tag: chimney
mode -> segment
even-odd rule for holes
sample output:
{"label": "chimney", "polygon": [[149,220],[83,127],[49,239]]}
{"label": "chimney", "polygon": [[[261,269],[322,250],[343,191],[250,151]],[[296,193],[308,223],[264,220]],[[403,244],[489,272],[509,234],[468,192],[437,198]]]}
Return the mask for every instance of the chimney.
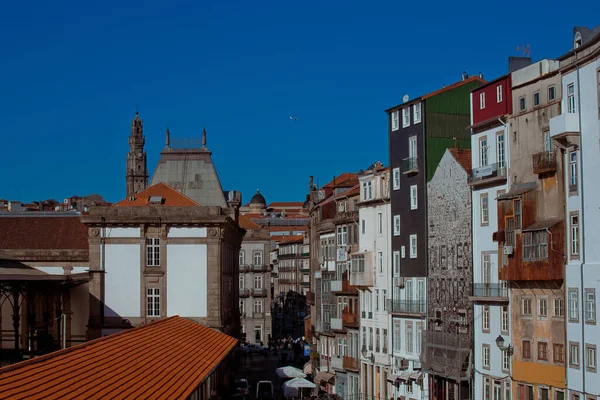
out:
{"label": "chimney", "polygon": [[460,80],[465,81],[468,77],[468,75],[465,70],[462,74],[461,78],[463,78]]}
{"label": "chimney", "polygon": [[478,77],[481,79],[483,79],[483,73],[481,72],[479,72]]}
{"label": "chimney", "polygon": [[313,185],[314,187],[313,181],[314,177],[313,176],[309,176],[309,192],[310,192],[315,189],[314,188]]}
{"label": "chimney", "polygon": [[532,59],[529,57],[509,56],[508,61],[508,72],[511,73],[526,67],[532,64]]}

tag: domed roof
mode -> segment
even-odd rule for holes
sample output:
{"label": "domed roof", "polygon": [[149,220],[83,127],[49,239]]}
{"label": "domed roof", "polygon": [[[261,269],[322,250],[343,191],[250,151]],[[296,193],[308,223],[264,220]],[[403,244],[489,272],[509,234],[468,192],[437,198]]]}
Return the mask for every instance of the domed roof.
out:
{"label": "domed roof", "polygon": [[257,204],[266,205],[266,201],[263,195],[261,194],[257,188],[256,194],[251,198],[250,203],[251,204]]}

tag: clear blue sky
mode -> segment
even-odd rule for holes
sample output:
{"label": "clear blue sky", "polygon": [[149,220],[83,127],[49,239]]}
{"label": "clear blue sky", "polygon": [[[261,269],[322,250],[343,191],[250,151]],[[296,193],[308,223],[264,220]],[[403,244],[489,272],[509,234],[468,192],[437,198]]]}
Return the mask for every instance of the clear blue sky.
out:
{"label": "clear blue sky", "polygon": [[[198,136],[206,124],[208,141],[224,190],[242,190],[245,203],[259,187],[269,201],[303,201],[311,174],[322,184],[338,173],[359,170],[378,160],[388,163],[385,109],[401,102],[404,93],[414,97],[459,80],[463,71],[490,79],[506,73],[508,55],[520,55],[515,47],[530,43],[534,60],[559,56],[571,48],[573,25],[599,25],[600,3],[588,1],[571,8],[563,2],[395,1],[167,1],[5,1],[0,4],[0,131],[2,135],[2,161],[0,167],[0,198],[25,201],[99,193],[111,202],[124,198],[127,139],[137,103],[144,121],[149,170],[151,175],[164,145],[164,131],[168,124],[173,136]],[[301,117],[299,121],[290,121],[289,115]]]}

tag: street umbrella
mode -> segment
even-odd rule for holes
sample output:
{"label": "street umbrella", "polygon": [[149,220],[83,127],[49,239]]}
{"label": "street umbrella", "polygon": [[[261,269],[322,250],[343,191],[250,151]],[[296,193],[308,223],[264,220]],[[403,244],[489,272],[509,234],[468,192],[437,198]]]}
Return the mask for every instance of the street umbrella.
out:
{"label": "street umbrella", "polygon": [[298,396],[298,392],[302,393],[306,389],[313,390],[311,389],[317,388],[315,384],[301,377],[298,377],[284,383],[283,386],[283,392],[285,397],[291,397]]}
{"label": "street umbrella", "polygon": [[288,366],[284,367],[281,367],[276,369],[276,373],[278,377],[283,379],[296,378],[306,378],[307,375],[300,369],[296,368],[292,366]]}

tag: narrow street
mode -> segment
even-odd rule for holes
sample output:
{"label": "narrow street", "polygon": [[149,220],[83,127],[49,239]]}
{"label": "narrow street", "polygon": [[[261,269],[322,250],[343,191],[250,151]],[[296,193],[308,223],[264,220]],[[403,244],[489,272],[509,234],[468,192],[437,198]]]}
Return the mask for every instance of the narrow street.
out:
{"label": "narrow street", "polygon": [[[241,364],[235,374],[235,379],[247,379],[250,386],[250,399],[255,399],[256,391],[256,384],[262,380],[268,380],[272,382],[274,387],[274,400],[283,400],[282,389],[282,383],[275,372],[276,368],[291,365],[302,369],[305,362],[302,357],[295,362],[292,360],[294,352],[290,349],[279,349],[277,355],[271,353],[269,356],[259,355],[247,355],[246,359]],[[281,361],[282,354],[285,354],[287,361],[283,363]]]}

